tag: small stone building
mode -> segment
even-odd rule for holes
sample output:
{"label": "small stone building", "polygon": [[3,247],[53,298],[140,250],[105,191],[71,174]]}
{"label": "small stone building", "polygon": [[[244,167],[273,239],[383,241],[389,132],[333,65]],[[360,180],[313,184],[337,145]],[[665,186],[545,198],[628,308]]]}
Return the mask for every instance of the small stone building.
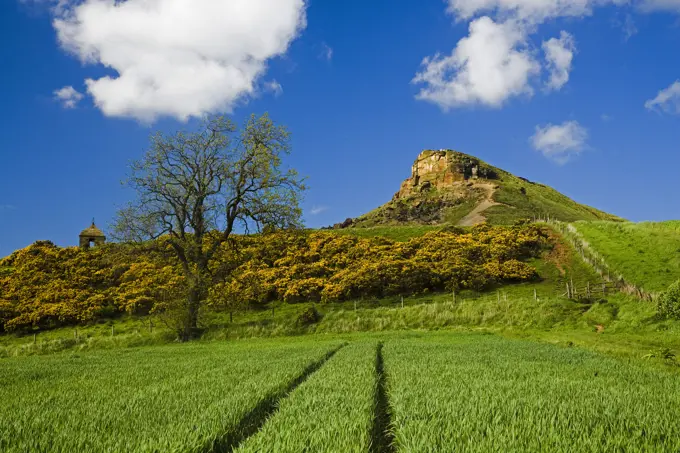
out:
{"label": "small stone building", "polygon": [[88,248],[92,246],[100,246],[106,242],[106,237],[102,231],[98,228],[97,228],[93,219],[91,226],[81,232],[79,236],[79,244],[81,248]]}

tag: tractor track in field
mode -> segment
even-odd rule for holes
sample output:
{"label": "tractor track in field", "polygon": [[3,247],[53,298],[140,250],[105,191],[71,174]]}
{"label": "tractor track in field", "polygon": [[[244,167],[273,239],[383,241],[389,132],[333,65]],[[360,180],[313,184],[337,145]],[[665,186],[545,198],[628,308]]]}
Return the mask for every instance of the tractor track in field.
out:
{"label": "tractor track in field", "polygon": [[278,409],[280,401],[284,399],[317,371],[341,349],[345,346],[344,344],[328,352],[325,356],[306,367],[302,373],[289,383],[286,388],[264,399],[243,417],[237,426],[227,432],[211,443],[206,448],[202,450],[206,453],[230,453],[237,449],[241,444],[260,430],[265,423]]}
{"label": "tractor track in field", "polygon": [[371,433],[372,439],[369,453],[394,453],[396,450],[394,444],[394,437],[391,428],[391,415],[390,411],[386,385],[386,374],[384,368],[384,362],[382,352],[383,344],[379,342],[376,353],[376,370],[377,384],[375,406],[375,414]]}

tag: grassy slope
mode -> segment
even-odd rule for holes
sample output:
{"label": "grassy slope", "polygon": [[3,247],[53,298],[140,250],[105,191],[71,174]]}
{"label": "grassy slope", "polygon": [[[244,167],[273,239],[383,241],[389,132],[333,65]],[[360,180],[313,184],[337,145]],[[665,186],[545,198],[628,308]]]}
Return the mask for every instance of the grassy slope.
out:
{"label": "grassy slope", "polygon": [[[489,330],[513,337],[532,338],[563,345],[574,344],[617,355],[639,357],[659,348],[670,348],[680,356],[680,321],[657,321],[655,304],[622,295],[607,295],[606,299],[592,304],[583,304],[567,300],[560,295],[566,282],[573,279],[576,285],[597,281],[597,276],[574,252],[565,241],[559,240],[556,248],[544,257],[533,261],[543,279],[537,282],[505,286],[482,294],[464,292],[456,295],[456,304],[452,305],[452,294],[423,294],[404,298],[404,309],[399,298],[353,301],[315,306],[324,316],[317,325],[298,326],[295,321],[301,312],[313,304],[272,304],[262,309],[236,313],[231,323],[227,313],[205,313],[204,322],[208,329],[204,337],[205,341],[240,338],[280,336],[317,333],[325,334],[413,329],[478,329]],[[124,317],[119,319],[78,327],[78,340],[74,338],[74,328],[64,328],[40,333],[34,345],[32,336],[0,335],[0,356],[42,354],[65,350],[79,350],[126,347],[166,343],[173,340],[174,334],[157,319],[152,319],[153,329],[149,331],[149,318]],[[402,241],[437,228],[422,226],[393,227],[339,230],[339,234],[378,235]],[[678,222],[654,226],[652,230],[677,231]],[[598,335],[593,327],[597,324],[605,325],[605,332]],[[601,223],[585,223],[579,225],[597,225]],[[535,289],[539,300],[533,299]],[[631,225],[621,224],[624,230]],[[111,336],[112,325],[115,336]]]}
{"label": "grassy slope", "polygon": [[[570,222],[578,220],[605,220],[620,221],[621,219],[615,216],[576,202],[552,188],[543,184],[528,182],[506,172],[499,170],[502,179],[497,183],[500,187],[494,195],[494,200],[509,206],[493,206],[485,212],[488,222],[494,224],[509,224],[518,219],[550,216],[555,219]],[[526,190],[526,195],[521,192],[522,188]]]}
{"label": "grassy slope", "polygon": [[[232,323],[227,313],[212,313],[204,315],[204,323],[208,329],[204,337],[205,341],[241,338],[313,334],[345,334],[358,331],[377,331],[427,329],[484,329],[515,337],[529,337],[560,344],[572,343],[600,351],[629,356],[639,357],[653,350],[667,346],[680,355],[680,322],[655,320],[655,304],[620,295],[609,295],[603,300],[588,304],[570,301],[561,296],[566,281],[573,280],[577,286],[597,281],[595,273],[579,259],[567,243],[559,240],[557,247],[549,254],[532,262],[542,277],[541,281],[501,287],[482,294],[467,291],[456,295],[455,305],[451,294],[422,294],[404,298],[404,308],[399,298],[392,298],[315,305],[323,316],[319,324],[301,327],[295,322],[300,313],[313,304],[272,304],[261,309],[236,313]],[[74,337],[74,328],[66,328],[40,333],[35,345],[31,336],[8,335],[0,336],[0,357],[10,355],[40,354],[63,350],[79,350],[133,346],[163,343],[173,340],[173,333],[162,325],[158,319],[153,319],[153,330],[149,333],[149,318],[124,317],[120,319],[78,328],[78,341]],[[427,227],[382,227],[372,229],[343,231],[342,234],[376,234],[402,240],[431,230]],[[605,325],[605,332],[598,335],[593,327],[597,324]],[[534,300],[534,289],[539,299]],[[115,335],[111,336],[112,324]]]}
{"label": "grassy slope", "polygon": [[621,275],[628,281],[648,291],[656,292],[665,290],[669,285],[680,278],[680,221],[668,221],[670,222],[651,223],[577,222],[575,225],[578,231],[591,246],[596,251],[600,254],[611,269]]}

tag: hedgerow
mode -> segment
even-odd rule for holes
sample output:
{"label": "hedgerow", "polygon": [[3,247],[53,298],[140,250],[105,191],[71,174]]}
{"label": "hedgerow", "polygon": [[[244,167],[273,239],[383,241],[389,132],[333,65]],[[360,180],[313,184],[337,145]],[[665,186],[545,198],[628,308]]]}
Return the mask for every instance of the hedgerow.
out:
{"label": "hedgerow", "polygon": [[[547,237],[535,226],[498,227],[480,226],[467,231],[432,232],[403,243],[380,237],[358,237],[327,232],[283,231],[238,237],[222,247],[211,271],[210,306],[214,309],[236,310],[240,307],[278,301],[293,303],[307,301],[339,301],[357,298],[415,294],[433,291],[467,289],[480,290],[499,283],[530,280],[537,277],[536,270],[524,261],[538,254]],[[162,313],[183,296],[184,287],[179,267],[165,240],[161,239],[140,246],[113,244],[90,250],[57,247],[48,241],[38,242],[0,261],[0,267],[13,270],[0,275],[0,329],[11,330],[34,327],[45,328],[91,320],[123,313]]]}

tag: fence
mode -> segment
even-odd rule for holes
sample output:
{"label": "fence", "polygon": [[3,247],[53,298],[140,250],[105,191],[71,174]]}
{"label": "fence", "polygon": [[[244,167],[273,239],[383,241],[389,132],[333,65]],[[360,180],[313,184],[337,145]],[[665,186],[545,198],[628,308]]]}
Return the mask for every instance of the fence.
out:
{"label": "fence", "polygon": [[620,292],[634,296],[642,300],[649,301],[654,301],[658,294],[646,291],[642,288],[630,282],[626,281],[622,275],[612,275],[612,272],[608,264],[602,256],[593,249],[573,224],[563,222],[553,219],[548,216],[545,218],[535,217],[533,222],[547,224],[562,234],[562,235],[577,252],[583,261],[596,271],[605,282],[611,285]]}

